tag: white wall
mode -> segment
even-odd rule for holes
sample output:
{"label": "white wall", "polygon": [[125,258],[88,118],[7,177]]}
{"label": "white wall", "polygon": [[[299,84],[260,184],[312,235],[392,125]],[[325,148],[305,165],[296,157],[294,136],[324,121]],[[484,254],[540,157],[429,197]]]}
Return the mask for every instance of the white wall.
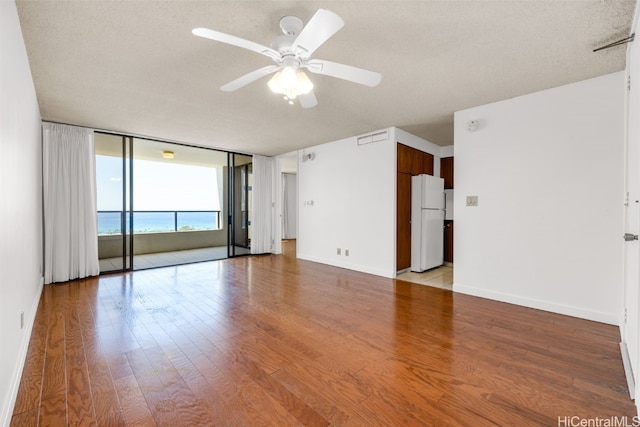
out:
{"label": "white wall", "polygon": [[[454,291],[481,296],[618,325],[621,308],[622,280],[622,217],[624,72],[608,75],[455,113],[455,237]],[[466,132],[465,125],[471,119],[480,121],[480,129],[472,133]],[[478,207],[465,207],[468,195],[478,195]]]}
{"label": "white wall", "polygon": [[[42,287],[41,274],[42,243],[41,164],[41,124],[39,111],[18,18],[15,1],[0,1],[0,154],[0,234],[0,342],[2,346],[0,353],[0,425],[8,425],[11,416],[37,305]],[[20,312],[25,312],[25,327],[20,329]]]}
{"label": "white wall", "polygon": [[[298,169],[298,225],[297,254],[300,258],[393,278],[395,258],[395,143],[390,140],[358,146],[356,136],[308,148],[299,152]],[[315,153],[315,159],[302,162],[302,155]],[[343,254],[337,255],[336,248],[341,248]],[[304,205],[313,200],[313,206]],[[344,255],[348,248],[349,256]]]}
{"label": "white wall", "polygon": [[442,158],[449,157],[453,157],[454,155],[454,145],[452,145],[448,146],[440,147],[440,157]]}
{"label": "white wall", "polygon": [[[300,258],[392,278],[396,273],[396,142],[433,154],[435,175],[439,174],[440,163],[439,159],[440,147],[430,142],[396,128],[388,128],[373,133],[387,131],[387,140],[358,146],[356,136],[308,148],[298,153],[298,219],[297,256]],[[313,160],[303,161],[303,156],[312,153],[316,156]],[[341,255],[337,255],[337,248],[341,248]],[[348,248],[349,256],[344,255]],[[308,205],[313,200],[313,206]]]}

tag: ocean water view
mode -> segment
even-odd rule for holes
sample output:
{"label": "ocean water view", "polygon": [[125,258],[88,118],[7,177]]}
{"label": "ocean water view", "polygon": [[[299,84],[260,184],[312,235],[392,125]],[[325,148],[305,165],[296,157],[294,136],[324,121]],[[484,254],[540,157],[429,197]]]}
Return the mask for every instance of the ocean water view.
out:
{"label": "ocean water view", "polygon": [[[133,229],[134,233],[166,232],[175,231],[208,230],[214,230],[219,228],[219,211],[134,211],[133,216]],[[121,217],[122,213],[118,211],[98,211],[98,235],[121,234]],[[126,223],[128,228],[130,214],[126,213]]]}

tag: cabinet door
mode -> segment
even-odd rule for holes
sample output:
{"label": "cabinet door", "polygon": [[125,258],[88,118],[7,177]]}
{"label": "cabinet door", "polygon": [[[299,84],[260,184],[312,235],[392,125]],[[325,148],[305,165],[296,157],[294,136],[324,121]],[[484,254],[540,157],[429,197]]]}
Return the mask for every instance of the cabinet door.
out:
{"label": "cabinet door", "polygon": [[419,175],[425,173],[424,168],[424,155],[426,154],[419,150],[412,148],[411,159],[411,175]]}
{"label": "cabinet door", "polygon": [[396,242],[396,269],[399,270],[410,268],[411,262],[411,174],[397,173],[397,219]]}
{"label": "cabinet door", "polygon": [[444,179],[444,189],[454,189],[454,157],[441,158],[441,172],[440,176]]}
{"label": "cabinet door", "polygon": [[412,164],[412,154],[413,148],[407,146],[399,143],[397,145],[397,172],[403,172],[401,173],[411,174]]}
{"label": "cabinet door", "polygon": [[423,155],[423,171],[422,173],[433,176],[434,170],[434,157],[432,154],[426,153],[422,153]]}
{"label": "cabinet door", "polygon": [[444,262],[453,262],[453,247],[454,225],[454,221],[450,220],[445,220],[444,225]]}

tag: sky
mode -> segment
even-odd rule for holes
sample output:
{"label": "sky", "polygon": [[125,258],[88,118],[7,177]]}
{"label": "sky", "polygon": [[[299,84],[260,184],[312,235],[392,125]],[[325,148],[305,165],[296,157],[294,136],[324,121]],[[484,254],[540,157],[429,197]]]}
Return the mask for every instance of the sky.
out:
{"label": "sky", "polygon": [[[165,162],[158,162],[134,159],[134,207],[135,211],[146,210],[220,210],[216,172],[215,168],[204,167]],[[96,160],[97,200],[98,210],[122,210],[122,158],[97,155]]]}

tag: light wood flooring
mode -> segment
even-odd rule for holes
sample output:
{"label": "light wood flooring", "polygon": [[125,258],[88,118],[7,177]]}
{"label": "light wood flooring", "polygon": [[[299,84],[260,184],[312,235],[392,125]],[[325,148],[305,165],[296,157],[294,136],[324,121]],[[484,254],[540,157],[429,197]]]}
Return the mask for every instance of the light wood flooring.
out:
{"label": "light wood flooring", "polygon": [[409,282],[416,283],[448,290],[452,290],[453,286],[453,264],[445,265],[420,273],[409,271],[397,275],[397,279]]}
{"label": "light wood flooring", "polygon": [[41,297],[11,426],[315,426],[338,425],[361,426],[558,426],[558,417],[604,418],[636,415],[628,394],[619,351],[616,327],[453,293],[447,290],[378,277],[296,259],[287,255],[246,257],[112,275],[46,286]]}

